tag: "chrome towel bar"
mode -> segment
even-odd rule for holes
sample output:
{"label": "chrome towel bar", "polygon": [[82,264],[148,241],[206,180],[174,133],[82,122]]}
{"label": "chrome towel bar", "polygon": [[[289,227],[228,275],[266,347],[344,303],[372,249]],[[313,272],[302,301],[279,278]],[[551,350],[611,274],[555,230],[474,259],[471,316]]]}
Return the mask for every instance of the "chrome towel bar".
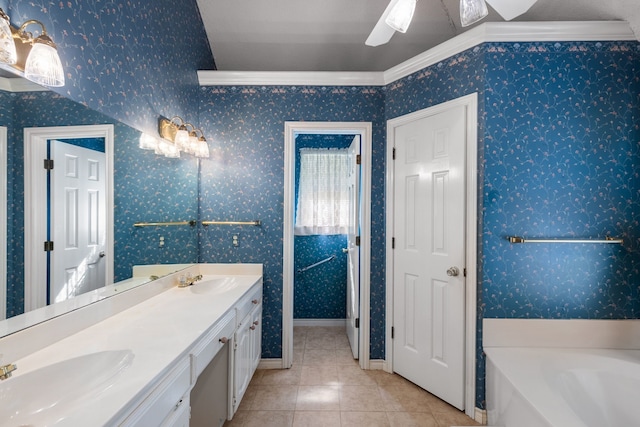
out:
{"label": "chrome towel bar", "polygon": [[301,273],[313,268],[330,261],[334,259],[337,256],[333,255],[332,256],[303,268],[297,270],[297,273]]}
{"label": "chrome towel bar", "polygon": [[160,226],[178,226],[187,225],[192,226],[192,227],[196,225],[196,221],[195,220],[191,220],[189,221],[185,221],[163,222],[142,222],[134,223],[133,227],[139,227]]}
{"label": "chrome towel bar", "polygon": [[507,238],[509,242],[514,244],[517,243],[572,243],[576,244],[581,243],[610,244],[622,244],[624,240],[617,238],[613,238],[608,236],[604,239],[531,239],[515,236],[508,236]]}
{"label": "chrome towel bar", "polygon": [[204,226],[213,225],[244,225],[261,226],[261,221],[259,220],[255,220],[253,221],[202,221],[202,225]]}

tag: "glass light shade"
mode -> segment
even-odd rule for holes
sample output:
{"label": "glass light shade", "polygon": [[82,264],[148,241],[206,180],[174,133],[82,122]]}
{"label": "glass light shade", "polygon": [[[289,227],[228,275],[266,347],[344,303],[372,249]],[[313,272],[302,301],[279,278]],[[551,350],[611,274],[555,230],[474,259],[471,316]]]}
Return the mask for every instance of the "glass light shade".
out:
{"label": "glass light shade", "polygon": [[158,142],[157,138],[154,137],[145,133],[140,134],[139,144],[139,148],[145,150],[156,150],[158,147]]}
{"label": "glass light shade", "polygon": [[174,142],[177,148],[181,150],[187,150],[189,145],[189,133],[184,125],[182,125],[176,133],[175,137]]}
{"label": "glass light shade", "polygon": [[189,137],[189,142],[187,151],[192,154],[197,154],[198,150],[199,143],[198,139],[194,133],[192,133]]}
{"label": "glass light shade", "polygon": [[10,22],[8,17],[1,8],[0,10],[0,62],[11,64],[15,64],[17,61],[17,53],[10,26]]}
{"label": "glass light shade", "polygon": [[47,42],[48,37],[42,35],[34,40],[33,46],[27,58],[24,74],[26,78],[40,85],[52,87],[59,87],[64,86],[65,82],[63,68],[56,48]]}
{"label": "glass light shade", "polygon": [[196,157],[206,158],[210,157],[210,153],[209,148],[207,141],[203,138],[201,138],[198,143],[198,149],[196,153]]}
{"label": "glass light shade", "polygon": [[168,143],[165,151],[164,156],[168,158],[179,158],[180,156],[180,150],[174,144]]}
{"label": "glass light shade", "polygon": [[405,34],[411,22],[415,9],[417,0],[400,0],[392,9],[385,20],[385,23],[394,30]]}
{"label": "glass light shade", "polygon": [[486,5],[485,0],[460,0],[460,13],[461,23],[463,27],[471,25],[479,21],[488,15],[488,10]]}

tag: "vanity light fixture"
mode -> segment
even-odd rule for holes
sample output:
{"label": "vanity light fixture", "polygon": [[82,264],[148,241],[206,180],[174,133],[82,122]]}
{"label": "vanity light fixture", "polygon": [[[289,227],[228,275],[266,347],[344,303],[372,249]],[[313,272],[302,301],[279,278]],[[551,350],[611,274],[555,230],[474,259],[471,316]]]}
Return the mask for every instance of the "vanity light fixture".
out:
{"label": "vanity light fixture", "polygon": [[460,0],[460,13],[461,25],[464,27],[469,26],[481,20],[488,15],[488,9],[485,0]]}
{"label": "vanity light fixture", "polygon": [[[161,141],[160,145],[166,149],[170,149],[166,145],[172,146],[171,150],[177,150],[177,155],[172,151],[173,155],[169,156],[164,152],[165,156],[170,157],[179,157],[180,152],[188,153],[198,157],[209,157],[209,148],[203,133],[200,129],[196,129],[192,124],[185,122],[180,116],[175,116],[170,119],[164,117],[160,117],[158,126],[158,130],[161,137]],[[168,144],[164,145],[165,141]]]}
{"label": "vanity light fixture", "polygon": [[385,20],[385,23],[394,30],[402,33],[406,33],[414,14],[417,0],[400,0],[392,9]]}
{"label": "vanity light fixture", "polygon": [[[43,23],[36,20],[27,20],[18,28],[11,26],[9,18],[0,7],[0,61],[15,69],[26,78],[40,85],[51,87],[62,87],[65,83],[64,72],[56,45],[48,34]],[[36,37],[25,29],[32,24],[39,25],[41,29],[40,34]]]}

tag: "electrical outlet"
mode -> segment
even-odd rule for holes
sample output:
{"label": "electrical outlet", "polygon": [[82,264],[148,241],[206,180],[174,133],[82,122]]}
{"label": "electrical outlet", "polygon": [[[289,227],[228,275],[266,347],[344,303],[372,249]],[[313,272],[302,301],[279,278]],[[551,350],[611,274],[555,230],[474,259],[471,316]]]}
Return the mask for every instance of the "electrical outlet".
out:
{"label": "electrical outlet", "polygon": [[159,248],[163,248],[165,243],[165,240],[163,236],[160,236],[159,238],[159,242],[158,246]]}
{"label": "electrical outlet", "polygon": [[239,245],[239,236],[237,235],[233,235],[232,238],[232,243],[234,247],[238,247]]}

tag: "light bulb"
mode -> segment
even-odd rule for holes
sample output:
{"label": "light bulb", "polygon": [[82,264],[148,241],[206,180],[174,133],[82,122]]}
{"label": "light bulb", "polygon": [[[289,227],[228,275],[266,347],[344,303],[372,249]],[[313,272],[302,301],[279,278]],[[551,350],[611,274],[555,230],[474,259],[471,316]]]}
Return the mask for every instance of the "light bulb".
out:
{"label": "light bulb", "polygon": [[59,87],[64,86],[65,82],[63,68],[55,44],[47,35],[44,34],[39,36],[34,40],[32,48],[28,56],[25,66],[25,77],[30,80],[40,85],[52,87]]}
{"label": "light bulb", "polygon": [[139,148],[145,150],[156,150],[158,146],[158,143],[157,138],[154,137],[145,133],[140,134],[139,144]]}

